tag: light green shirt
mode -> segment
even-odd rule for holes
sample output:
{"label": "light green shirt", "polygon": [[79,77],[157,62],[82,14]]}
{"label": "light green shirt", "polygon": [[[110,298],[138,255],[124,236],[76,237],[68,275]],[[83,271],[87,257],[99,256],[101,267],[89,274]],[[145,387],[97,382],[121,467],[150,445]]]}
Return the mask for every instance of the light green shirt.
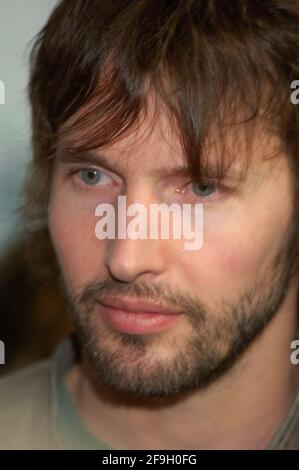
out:
{"label": "light green shirt", "polygon": [[[90,433],[82,422],[69,394],[64,382],[65,374],[76,360],[75,350],[70,339],[66,338],[58,347],[51,359],[39,362],[19,371],[4,377],[0,380],[0,449],[11,450],[32,450],[90,449],[113,450],[107,443],[102,442]],[[267,449],[286,449],[299,450],[299,390],[286,416],[276,432]]]}

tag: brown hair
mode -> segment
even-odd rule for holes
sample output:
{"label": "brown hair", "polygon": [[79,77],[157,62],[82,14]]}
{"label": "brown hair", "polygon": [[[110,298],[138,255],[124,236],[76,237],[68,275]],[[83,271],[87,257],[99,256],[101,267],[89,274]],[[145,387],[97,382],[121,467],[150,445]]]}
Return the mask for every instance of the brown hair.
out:
{"label": "brown hair", "polygon": [[[33,158],[26,190],[26,211],[30,221],[43,220],[49,191],[52,159],[55,155],[57,138],[70,132],[76,137],[72,146],[80,151],[99,147],[112,142],[139,126],[142,112],[146,112],[147,97],[150,90],[154,91],[158,104],[164,106],[178,131],[184,153],[191,175],[200,176],[205,170],[204,160],[211,138],[211,131],[216,128],[220,134],[219,145],[224,146],[228,125],[251,124],[261,122],[279,135],[292,163],[297,171],[299,148],[299,109],[290,102],[290,83],[299,77],[299,1],[288,0],[62,0],[54,10],[47,23],[37,37],[31,55],[31,73],[29,85],[29,95],[32,112],[33,144]],[[221,148],[214,177],[222,178],[233,158],[225,158]]]}

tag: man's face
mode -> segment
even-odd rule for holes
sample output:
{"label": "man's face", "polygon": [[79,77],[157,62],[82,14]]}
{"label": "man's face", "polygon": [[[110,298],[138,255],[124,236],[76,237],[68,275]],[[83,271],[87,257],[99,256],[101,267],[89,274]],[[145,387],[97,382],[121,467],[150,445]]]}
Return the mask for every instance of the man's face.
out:
{"label": "man's face", "polygon": [[[263,158],[275,150],[277,143],[275,138],[256,133],[252,144],[252,160],[245,180],[238,186],[238,177],[245,151],[240,137],[239,156],[220,188],[212,184],[205,189],[191,184],[189,178],[175,171],[186,164],[180,146],[165,116],[161,115],[160,119],[149,133],[146,121],[139,130],[111,145],[94,152],[99,160],[98,164],[70,162],[65,148],[72,142],[61,142],[54,165],[48,216],[50,234],[59,262],[72,316],[91,366],[101,382],[121,392],[144,397],[172,396],[193,390],[209,383],[229,368],[270,320],[278,309],[287,290],[293,259],[291,255],[296,243],[296,227],[294,223],[293,183],[286,156],[281,153],[272,160]],[[184,240],[116,239],[99,240],[95,234],[96,221],[95,208],[103,202],[117,206],[118,195],[127,196],[127,205],[139,203],[148,207],[153,203],[204,204],[203,248],[195,251],[184,250]],[[102,303],[106,298],[148,301],[182,313],[172,322],[162,328],[141,332],[124,330],[108,322]]]}

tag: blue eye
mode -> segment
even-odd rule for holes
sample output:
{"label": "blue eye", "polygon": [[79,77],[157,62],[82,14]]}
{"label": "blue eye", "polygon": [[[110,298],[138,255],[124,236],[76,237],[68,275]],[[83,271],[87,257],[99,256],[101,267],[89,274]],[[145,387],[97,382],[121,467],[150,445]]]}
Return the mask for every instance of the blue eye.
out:
{"label": "blue eye", "polygon": [[196,182],[198,183],[192,183],[192,191],[197,195],[201,197],[208,197],[214,193],[217,189],[216,185],[213,183],[205,183],[199,182],[201,183]]}
{"label": "blue eye", "polygon": [[100,181],[102,177],[102,173],[100,170],[94,169],[86,169],[80,171],[80,176],[84,183],[88,185],[95,185],[100,182]]}

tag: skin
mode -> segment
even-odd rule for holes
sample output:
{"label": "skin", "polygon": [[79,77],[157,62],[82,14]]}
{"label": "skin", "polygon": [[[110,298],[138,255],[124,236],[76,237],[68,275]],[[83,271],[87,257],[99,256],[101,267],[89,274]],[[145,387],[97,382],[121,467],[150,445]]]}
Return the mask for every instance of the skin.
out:
{"label": "skin", "polygon": [[[234,164],[226,181],[234,190],[216,191],[205,199],[193,193],[187,177],[166,175],[170,170],[184,164],[183,152],[166,116],[162,113],[153,127],[146,120],[137,131],[99,150],[97,154],[106,157],[111,168],[105,168],[102,161],[98,168],[105,172],[106,177],[101,186],[89,188],[81,181],[78,170],[87,166],[63,163],[64,148],[72,142],[59,142],[60,149],[54,164],[48,211],[49,229],[69,297],[73,297],[89,283],[109,278],[126,285],[159,285],[182,292],[187,296],[196,297],[218,322],[224,315],[223,302],[236,303],[241,293],[257,281],[257,291],[261,294],[273,280],[272,263],[283,246],[293,217],[293,181],[286,155],[280,151],[277,138],[256,130],[251,151],[253,156],[246,179],[237,187],[235,182],[243,163],[241,156]],[[125,449],[265,449],[289,408],[298,386],[298,370],[290,362],[290,343],[296,336],[298,274],[287,285],[287,292],[273,319],[230,368],[206,387],[199,387],[174,397],[169,396],[158,404],[142,398],[133,398],[127,390],[108,387],[99,380],[87,356],[67,374],[66,382],[73,400],[84,423],[93,434],[114,448]],[[119,193],[127,195],[127,205],[138,202],[147,205],[155,202],[204,203],[204,247],[191,253],[183,249],[183,240],[98,240],[94,234],[95,224],[94,209],[101,201],[114,204]],[[183,315],[179,322],[146,343],[142,353],[132,345],[117,341],[117,337],[98,314],[93,316],[93,329],[103,348],[110,353],[116,353],[129,375],[138,364],[146,375],[149,365],[154,369],[160,360],[170,368],[174,357],[173,341],[181,351],[195,328],[187,314]],[[226,352],[228,345],[223,339],[209,345],[220,355]],[[238,129],[238,153],[245,156],[245,138]],[[234,133],[228,136],[231,146],[237,144]],[[276,151],[275,159],[263,159]]]}

